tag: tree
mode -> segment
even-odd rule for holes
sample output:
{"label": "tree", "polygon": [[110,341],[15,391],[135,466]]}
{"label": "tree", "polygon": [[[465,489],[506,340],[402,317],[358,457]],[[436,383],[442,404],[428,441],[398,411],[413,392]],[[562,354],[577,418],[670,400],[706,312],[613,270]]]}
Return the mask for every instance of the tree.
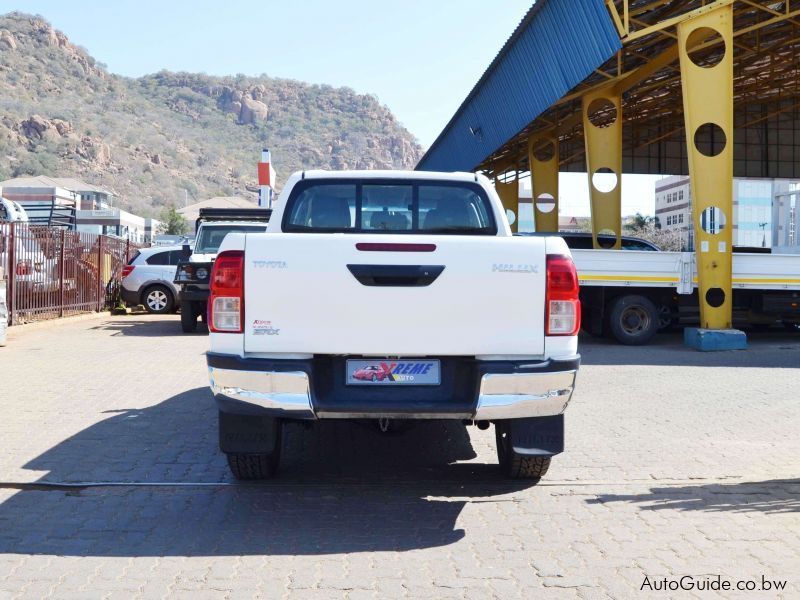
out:
{"label": "tree", "polygon": [[628,223],[626,223],[624,228],[629,231],[636,231],[646,229],[652,225],[659,227],[655,217],[647,216],[637,212],[634,216],[630,217]]}
{"label": "tree", "polygon": [[163,210],[160,215],[161,225],[161,233],[169,235],[184,235],[187,231],[188,225],[184,217],[177,210],[174,205],[170,205]]}

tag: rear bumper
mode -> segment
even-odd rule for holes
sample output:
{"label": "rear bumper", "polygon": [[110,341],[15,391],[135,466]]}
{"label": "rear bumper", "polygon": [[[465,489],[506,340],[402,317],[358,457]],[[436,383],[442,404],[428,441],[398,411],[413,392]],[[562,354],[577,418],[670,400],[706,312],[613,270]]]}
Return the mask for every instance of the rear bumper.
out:
{"label": "rear bumper", "polygon": [[578,365],[573,369],[545,372],[511,373],[487,373],[482,376],[478,401],[473,420],[495,420],[534,417],[552,416],[562,414],[570,401],[574,388]]}
{"label": "rear bumper", "polygon": [[413,401],[388,403],[379,401],[347,402],[339,406],[326,405],[314,397],[314,360],[286,360],[241,358],[236,356],[208,353],[207,358],[211,388],[220,411],[237,414],[267,415],[298,419],[341,418],[387,418],[499,420],[559,415],[563,413],[571,398],[580,361],[579,355],[562,360],[530,361],[474,361],[476,377],[474,390],[468,403]]}
{"label": "rear bumper", "polygon": [[129,290],[123,286],[120,293],[122,301],[127,305],[135,306],[140,304],[140,290]]}
{"label": "rear bumper", "polygon": [[207,302],[210,294],[208,287],[199,287],[192,285],[182,285],[180,288],[180,296],[182,301]]}

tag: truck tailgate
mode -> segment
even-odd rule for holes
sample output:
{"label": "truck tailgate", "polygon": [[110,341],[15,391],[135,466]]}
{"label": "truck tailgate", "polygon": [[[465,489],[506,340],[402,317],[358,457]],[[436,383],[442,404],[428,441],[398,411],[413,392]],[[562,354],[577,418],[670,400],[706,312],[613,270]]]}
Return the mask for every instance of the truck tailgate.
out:
{"label": "truck tailgate", "polygon": [[[245,253],[245,332],[244,349],[247,353],[299,353],[391,356],[506,355],[540,355],[544,352],[545,238],[462,236],[339,234],[290,234],[272,233],[247,235]],[[403,245],[424,244],[436,246],[432,251],[381,251],[358,249],[357,244]]]}

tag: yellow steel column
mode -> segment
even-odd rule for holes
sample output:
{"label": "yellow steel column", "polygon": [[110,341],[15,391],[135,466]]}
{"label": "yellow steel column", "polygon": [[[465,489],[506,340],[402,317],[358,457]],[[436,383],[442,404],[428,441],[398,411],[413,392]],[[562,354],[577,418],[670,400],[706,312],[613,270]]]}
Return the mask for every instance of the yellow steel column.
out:
{"label": "yellow steel column", "polygon": [[536,231],[549,232],[558,232],[558,192],[559,158],[558,137],[547,135],[538,137],[530,137],[528,144],[528,154],[532,183],[532,192],[533,212]]}
{"label": "yellow steel column", "polygon": [[495,178],[495,187],[505,209],[511,228],[512,232],[518,232],[519,190],[518,172],[514,170],[514,177],[504,183]]}
{"label": "yellow steel column", "polygon": [[[593,240],[594,248],[610,248],[619,249],[621,245],[621,179],[622,157],[622,130],[621,97],[619,93],[609,87],[589,93],[583,97],[582,104],[586,159],[590,192]],[[616,238],[613,243],[599,243],[598,233],[612,235]]]}
{"label": "yellow steel column", "polygon": [[[709,329],[723,329],[732,327],[732,256],[733,86],[733,7],[728,5],[678,24],[678,38],[688,159],[692,196],[692,216],[695,234],[695,253],[697,261],[701,327]],[[725,48],[709,54],[707,42],[721,37]]]}

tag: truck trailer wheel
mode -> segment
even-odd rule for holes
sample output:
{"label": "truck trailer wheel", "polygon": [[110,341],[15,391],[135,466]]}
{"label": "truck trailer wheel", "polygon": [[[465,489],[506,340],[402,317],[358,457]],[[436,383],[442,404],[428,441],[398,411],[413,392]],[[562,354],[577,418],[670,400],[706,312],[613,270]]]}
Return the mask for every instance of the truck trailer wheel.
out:
{"label": "truck trailer wheel", "polygon": [[194,333],[197,329],[197,314],[195,310],[194,302],[190,301],[181,301],[181,325],[183,333]]}
{"label": "truck trailer wheel", "polygon": [[496,446],[500,468],[505,475],[514,479],[528,479],[536,483],[547,473],[552,458],[548,456],[538,456],[524,455],[514,452],[508,423],[495,422]]}
{"label": "truck trailer wheel", "polygon": [[642,345],[647,343],[658,331],[660,324],[660,314],[654,303],[646,297],[638,295],[619,296],[613,303],[609,315],[609,328],[614,338],[619,342],[626,345]]}

